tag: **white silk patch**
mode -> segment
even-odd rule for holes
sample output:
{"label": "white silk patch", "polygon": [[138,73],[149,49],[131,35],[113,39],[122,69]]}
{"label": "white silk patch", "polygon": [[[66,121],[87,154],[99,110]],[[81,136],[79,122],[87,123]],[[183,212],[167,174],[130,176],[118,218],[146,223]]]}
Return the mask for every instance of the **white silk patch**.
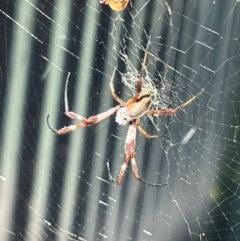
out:
{"label": "white silk patch", "polygon": [[119,125],[125,125],[131,121],[132,119],[133,121],[133,118],[127,114],[127,109],[126,107],[122,107],[116,114],[115,122],[116,121]]}

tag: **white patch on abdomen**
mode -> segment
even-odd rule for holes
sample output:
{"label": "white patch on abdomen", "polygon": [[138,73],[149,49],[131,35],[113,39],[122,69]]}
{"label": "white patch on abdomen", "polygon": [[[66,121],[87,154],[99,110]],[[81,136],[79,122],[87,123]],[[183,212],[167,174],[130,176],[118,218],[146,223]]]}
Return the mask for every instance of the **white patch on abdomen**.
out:
{"label": "white patch on abdomen", "polygon": [[120,125],[126,125],[128,123],[133,120],[133,118],[127,114],[127,109],[126,107],[122,107],[119,111],[118,110],[116,114],[115,121]]}

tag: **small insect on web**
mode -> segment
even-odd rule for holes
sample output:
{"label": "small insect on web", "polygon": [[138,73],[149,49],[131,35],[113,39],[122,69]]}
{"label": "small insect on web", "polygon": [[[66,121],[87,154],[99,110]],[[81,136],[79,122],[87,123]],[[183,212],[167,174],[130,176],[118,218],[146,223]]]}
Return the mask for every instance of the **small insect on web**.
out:
{"label": "small insect on web", "polygon": [[111,108],[105,112],[86,118],[73,112],[69,111],[68,101],[67,94],[67,90],[69,75],[68,75],[65,86],[65,114],[70,118],[75,119],[81,121],[74,125],[67,126],[57,130],[49,125],[49,114],[47,117],[47,122],[49,129],[53,131],[55,134],[60,135],[65,134],[69,132],[89,126],[93,125],[115,114],[115,121],[120,125],[125,125],[129,123],[129,126],[125,142],[125,158],[124,162],[121,167],[119,174],[115,180],[110,173],[109,163],[107,163],[109,178],[109,180],[114,182],[118,185],[122,184],[127,167],[130,159],[133,173],[136,179],[148,185],[153,186],[161,187],[167,185],[167,183],[161,184],[154,183],[150,183],[140,177],[135,158],[135,153],[136,139],[137,129],[147,138],[151,138],[164,137],[159,135],[152,135],[147,133],[142,127],[140,122],[140,118],[146,114],[151,115],[171,115],[175,114],[180,110],[187,106],[194,100],[202,93],[203,89],[197,94],[181,105],[174,109],[164,109],[152,110],[150,109],[151,103],[151,91],[148,89],[142,89],[143,73],[144,73],[147,56],[147,51],[146,49],[139,76],[137,83],[137,92],[135,96],[130,99],[126,102],[122,101],[117,95],[114,88],[113,82],[116,70],[115,68],[112,76],[110,82],[110,88],[112,96],[119,104],[115,107]]}
{"label": "small insect on web", "polygon": [[116,11],[120,11],[124,10],[127,6],[129,2],[129,0],[101,0],[100,3],[105,4],[110,6],[110,8]]}

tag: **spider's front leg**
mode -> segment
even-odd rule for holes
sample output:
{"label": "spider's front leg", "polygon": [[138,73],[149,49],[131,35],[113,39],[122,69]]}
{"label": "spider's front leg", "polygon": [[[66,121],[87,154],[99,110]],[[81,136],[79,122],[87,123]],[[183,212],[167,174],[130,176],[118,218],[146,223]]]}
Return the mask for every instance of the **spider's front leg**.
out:
{"label": "spider's front leg", "polygon": [[80,123],[61,128],[62,129],[57,130],[50,125],[49,120],[49,114],[47,117],[47,123],[50,130],[51,130],[58,135],[62,135],[77,129],[80,129],[97,123],[103,120],[116,113],[120,108],[120,106],[115,106],[117,107],[112,108],[107,111],[91,117],[87,118],[84,117],[74,112],[70,111],[69,110],[68,99],[67,94],[67,90],[70,73],[68,73],[68,74],[65,85],[64,96],[65,110],[65,114],[70,118],[75,119],[81,121]]}
{"label": "spider's front leg", "polygon": [[[112,115],[116,114],[116,112],[122,107],[118,106],[115,106],[117,107],[114,107],[105,112],[99,114],[88,118],[82,118],[82,122],[77,124],[64,127],[58,130],[57,130],[50,125],[49,122],[49,114],[47,117],[47,123],[50,130],[51,130],[58,135],[62,135],[75,130],[78,129],[80,129],[88,126],[93,125],[107,118]],[[70,112],[73,113],[76,115],[74,112]]]}

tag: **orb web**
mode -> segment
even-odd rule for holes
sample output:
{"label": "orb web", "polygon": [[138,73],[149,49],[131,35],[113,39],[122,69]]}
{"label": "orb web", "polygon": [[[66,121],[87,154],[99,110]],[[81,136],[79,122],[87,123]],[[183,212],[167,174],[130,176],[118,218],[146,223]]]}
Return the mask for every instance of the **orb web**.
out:
{"label": "orb web", "polygon": [[[117,13],[108,6],[95,1],[40,1],[26,0],[21,1],[3,1],[0,7],[1,46],[0,117],[1,126],[0,145],[1,154],[0,163],[0,240],[148,240],[239,240],[239,175],[240,86],[239,81],[239,1],[161,1],[130,1],[126,9]],[[147,139],[138,132],[136,146],[136,160],[141,177],[152,183],[169,183],[161,189],[145,185],[135,179],[129,165],[122,185],[118,187],[109,181],[106,162],[110,164],[112,176],[116,178],[124,159],[124,147],[128,126],[118,126],[113,116],[95,125],[57,137],[47,127],[46,118],[49,113],[52,126],[59,128],[78,122],[64,115],[64,91],[65,81],[69,76],[68,101],[70,110],[88,118],[119,104],[112,99],[109,83],[116,68],[113,84],[119,97],[125,102],[135,95],[145,52],[147,57],[143,73],[143,88],[151,90],[152,100],[151,109],[174,109],[202,91],[194,101],[174,115],[146,116],[141,118],[142,127],[150,134],[165,135],[161,138]]]}

